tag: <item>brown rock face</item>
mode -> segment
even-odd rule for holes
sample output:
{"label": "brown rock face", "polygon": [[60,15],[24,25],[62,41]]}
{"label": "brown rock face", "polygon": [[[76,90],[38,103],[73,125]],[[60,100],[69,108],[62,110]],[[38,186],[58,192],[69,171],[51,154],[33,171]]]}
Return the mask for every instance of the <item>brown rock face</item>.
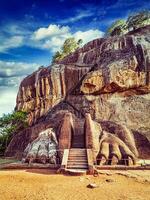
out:
{"label": "brown rock face", "polygon": [[40,68],[40,69],[24,79],[20,85],[19,92],[18,92],[16,109],[19,110],[24,110],[28,112],[29,114],[29,123],[30,125],[37,122],[36,121],[36,120],[46,114],[49,110],[60,102],[63,101],[66,96],[67,93],[77,84],[82,77],[89,69],[88,67],[82,67],[77,68],[73,65],[74,66],[67,66],[60,64],[62,65],[54,65],[50,67],[46,68]]}
{"label": "brown rock face", "polygon": [[[16,108],[18,110],[26,110],[29,114],[29,120],[31,127],[15,136],[12,140],[7,150],[7,155],[14,155],[26,148],[26,144],[32,141],[38,134],[38,129],[43,130],[47,127],[52,127],[57,132],[58,140],[62,135],[59,128],[62,123],[65,113],[69,111],[77,122],[76,128],[74,129],[76,133],[81,132],[85,132],[85,128],[82,126],[86,113],[90,113],[92,120],[101,126],[102,130],[107,132],[103,136],[103,142],[100,148],[104,150],[103,154],[106,159],[111,156],[114,163],[121,156],[119,148],[122,147],[129,157],[137,156],[136,146],[140,157],[148,158],[150,154],[150,65],[150,26],[146,26],[124,36],[97,39],[88,43],[84,46],[65,58],[61,62],[46,68],[41,68],[23,80],[18,93]],[[24,135],[28,135],[25,140],[27,140],[23,142]],[[110,154],[109,146],[113,146],[111,150],[112,154]],[[27,130],[31,132],[26,134]],[[65,131],[66,126],[63,125]],[[127,127],[128,131],[123,127]],[[15,148],[17,145],[17,151]],[[98,141],[93,143],[96,144]],[[59,143],[63,146],[61,142]]]}

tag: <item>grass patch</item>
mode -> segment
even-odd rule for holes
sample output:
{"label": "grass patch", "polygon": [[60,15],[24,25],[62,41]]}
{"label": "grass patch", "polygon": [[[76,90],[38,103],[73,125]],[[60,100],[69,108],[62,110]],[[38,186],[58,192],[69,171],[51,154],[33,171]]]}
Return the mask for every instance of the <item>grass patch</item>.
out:
{"label": "grass patch", "polygon": [[13,159],[4,158],[0,158],[0,165],[4,164],[8,164],[16,162],[20,161],[19,160]]}

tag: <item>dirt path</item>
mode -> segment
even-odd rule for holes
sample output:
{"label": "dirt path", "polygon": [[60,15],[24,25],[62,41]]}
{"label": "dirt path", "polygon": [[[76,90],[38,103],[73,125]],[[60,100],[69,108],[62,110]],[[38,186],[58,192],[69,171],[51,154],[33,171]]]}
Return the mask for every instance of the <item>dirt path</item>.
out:
{"label": "dirt path", "polygon": [[[128,175],[124,174],[116,174],[108,172],[108,174],[100,174],[99,177],[87,176],[81,176],[83,177],[75,176],[67,176],[55,174],[47,170],[18,170],[8,171],[0,171],[0,200],[102,200],[150,200],[150,171],[136,171],[128,173]],[[91,189],[87,188],[88,183],[97,183],[98,188]]]}

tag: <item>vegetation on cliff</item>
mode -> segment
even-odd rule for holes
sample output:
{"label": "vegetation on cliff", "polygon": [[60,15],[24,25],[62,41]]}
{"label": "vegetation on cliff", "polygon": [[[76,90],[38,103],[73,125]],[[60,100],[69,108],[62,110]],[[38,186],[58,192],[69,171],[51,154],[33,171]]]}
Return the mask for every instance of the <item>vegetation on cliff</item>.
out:
{"label": "vegetation on cliff", "polygon": [[27,113],[22,111],[14,111],[13,113],[9,114],[2,115],[4,116],[0,118],[0,154],[4,154],[5,150],[7,147],[10,141],[14,134],[18,132],[22,129],[28,126],[27,119]]}
{"label": "vegetation on cliff", "polygon": [[150,11],[146,10],[144,10],[129,16],[126,21],[121,19],[116,21],[109,27],[107,31],[107,35],[112,36],[118,35],[122,35],[132,30],[136,30],[136,29],[150,24]]}
{"label": "vegetation on cliff", "polygon": [[53,57],[52,59],[52,63],[54,63],[63,59],[63,58],[71,53],[72,53],[77,49],[79,48],[82,43],[82,39],[79,39],[77,42],[74,37],[72,37],[67,39],[66,39],[61,49],[61,51],[57,51]]}
{"label": "vegetation on cliff", "polygon": [[108,28],[107,32],[108,33],[106,34],[111,36],[124,34],[126,31],[127,33],[126,22],[125,20],[121,20],[121,19],[116,21]]}
{"label": "vegetation on cliff", "polygon": [[[106,32],[106,36],[118,36],[123,35],[129,32],[129,31],[136,30],[136,29],[150,24],[150,11],[146,10],[130,15],[127,19],[128,20],[121,19],[117,20],[114,22],[112,24],[107,30]],[[80,38],[77,42],[74,37],[72,37],[67,39],[66,39],[64,43],[61,48],[61,50],[56,52],[53,57],[52,59],[52,63],[56,63],[60,61],[65,57],[71,53],[72,53],[81,46],[82,42],[84,42]]]}

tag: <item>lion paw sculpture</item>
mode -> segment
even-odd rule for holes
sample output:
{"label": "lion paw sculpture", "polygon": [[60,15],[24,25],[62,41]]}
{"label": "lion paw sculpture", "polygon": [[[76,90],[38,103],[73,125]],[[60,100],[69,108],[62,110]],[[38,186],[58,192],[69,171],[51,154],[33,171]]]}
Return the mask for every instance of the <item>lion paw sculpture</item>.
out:
{"label": "lion paw sculpture", "polygon": [[48,163],[52,164],[56,164],[57,154],[57,148],[58,142],[54,131],[50,128],[39,133],[39,136],[31,143],[29,143],[24,151],[24,156],[23,161],[26,162],[31,163],[35,162],[44,164]]}

